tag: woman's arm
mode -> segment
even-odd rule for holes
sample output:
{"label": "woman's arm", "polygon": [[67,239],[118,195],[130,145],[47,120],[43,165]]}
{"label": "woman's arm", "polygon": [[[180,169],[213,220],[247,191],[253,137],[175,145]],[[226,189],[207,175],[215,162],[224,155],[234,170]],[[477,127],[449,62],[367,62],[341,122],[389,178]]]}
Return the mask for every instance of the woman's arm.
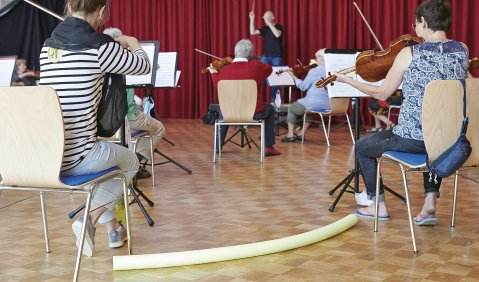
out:
{"label": "woman's arm", "polygon": [[139,75],[148,74],[151,70],[150,62],[146,53],[135,39],[136,43],[133,41],[126,43],[132,52],[126,49],[118,42],[109,42],[101,46],[98,51],[98,58],[100,63],[100,67],[103,72],[131,75]]}
{"label": "woman's arm", "polygon": [[398,88],[403,80],[403,76],[405,72],[409,66],[412,60],[412,55],[410,47],[404,47],[399,53],[396,57],[393,64],[381,86],[377,86],[359,82],[348,76],[341,74],[337,73],[333,74],[337,76],[337,81],[346,83],[367,94],[377,99],[384,101],[394,93]]}

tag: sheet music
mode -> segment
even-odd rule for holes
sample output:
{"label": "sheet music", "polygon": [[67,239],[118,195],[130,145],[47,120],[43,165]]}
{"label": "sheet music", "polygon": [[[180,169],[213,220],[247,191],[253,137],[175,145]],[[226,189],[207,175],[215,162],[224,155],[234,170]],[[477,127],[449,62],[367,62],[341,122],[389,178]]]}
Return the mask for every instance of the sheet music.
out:
{"label": "sheet music", "polygon": [[0,57],[0,86],[3,87],[7,87],[11,85],[12,74],[13,74],[15,64],[16,56],[12,56],[8,57]]}
{"label": "sheet music", "polygon": [[177,52],[158,52],[158,65],[161,67],[157,70],[155,82],[155,87],[176,87],[177,81],[177,60],[178,56]]}
{"label": "sheet music", "polygon": [[125,77],[126,81],[126,85],[132,86],[135,85],[154,85],[154,81],[153,79],[156,74],[157,60],[157,56],[159,48],[159,41],[141,41],[140,44],[143,49],[147,54],[152,69],[149,74],[143,75],[126,75]]}
{"label": "sheet music", "polygon": [[267,79],[269,86],[295,86],[294,80],[293,79],[291,75],[285,72],[278,74],[276,73],[280,70],[285,70],[289,69],[289,66],[273,66],[273,71],[269,77]]}
{"label": "sheet music", "polygon": [[[355,66],[355,63],[357,54],[347,54],[327,53],[324,55],[326,74],[336,72]],[[337,97],[370,97],[355,88],[347,84],[334,81],[333,85],[328,85],[328,94],[330,98]],[[356,72],[352,72],[346,75],[349,76],[358,81],[358,76]]]}
{"label": "sheet music", "polygon": [[175,87],[177,87],[178,86],[179,78],[181,74],[181,72],[182,71],[178,70],[176,72],[176,78]]}

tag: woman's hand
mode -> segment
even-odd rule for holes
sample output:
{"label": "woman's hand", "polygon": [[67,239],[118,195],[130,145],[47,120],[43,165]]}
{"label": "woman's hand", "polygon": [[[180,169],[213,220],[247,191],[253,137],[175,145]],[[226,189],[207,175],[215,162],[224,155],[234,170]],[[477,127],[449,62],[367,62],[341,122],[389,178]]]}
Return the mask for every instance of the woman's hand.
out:
{"label": "woman's hand", "polygon": [[332,75],[336,76],[336,81],[339,82],[350,84],[351,84],[351,80],[353,80],[352,78],[346,75],[338,73],[332,73]]}
{"label": "woman's hand", "polygon": [[127,48],[128,48],[131,50],[135,50],[141,48],[141,47],[138,41],[135,37],[132,37],[124,35],[115,39],[116,41],[122,45],[122,47]]}

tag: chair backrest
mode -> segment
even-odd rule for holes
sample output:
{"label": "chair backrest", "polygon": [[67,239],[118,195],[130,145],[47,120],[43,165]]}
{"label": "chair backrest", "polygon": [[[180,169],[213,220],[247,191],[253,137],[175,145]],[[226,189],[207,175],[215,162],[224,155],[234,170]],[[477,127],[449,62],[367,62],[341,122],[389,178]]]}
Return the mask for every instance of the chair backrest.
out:
{"label": "chair backrest", "polygon": [[343,113],[347,112],[350,104],[350,98],[330,98],[331,114],[334,114]]}
{"label": "chair backrest", "polygon": [[10,186],[43,187],[64,187],[59,178],[63,155],[64,145],[64,130],[63,117],[58,97],[54,89],[44,86],[34,86],[32,87],[0,87],[0,173],[3,185]]}
{"label": "chair backrest", "polygon": [[467,113],[469,120],[468,130],[466,135],[471,144],[472,150],[471,156],[468,159],[464,166],[479,166],[479,79],[474,79],[466,79],[467,97]]}
{"label": "chair backrest", "polygon": [[[461,83],[456,80],[436,80],[429,83],[426,87],[423,103],[422,116],[422,121],[424,140],[430,161],[435,159],[455,142],[459,136],[463,119],[463,88]],[[479,79],[466,79],[467,97],[467,113],[469,120],[467,135],[472,147],[472,154],[463,166],[479,165],[479,89]]]}
{"label": "chair backrest", "polygon": [[257,99],[257,85],[255,80],[221,80],[218,84],[218,95],[221,112],[223,117],[223,121],[228,122],[252,122],[256,107]]}

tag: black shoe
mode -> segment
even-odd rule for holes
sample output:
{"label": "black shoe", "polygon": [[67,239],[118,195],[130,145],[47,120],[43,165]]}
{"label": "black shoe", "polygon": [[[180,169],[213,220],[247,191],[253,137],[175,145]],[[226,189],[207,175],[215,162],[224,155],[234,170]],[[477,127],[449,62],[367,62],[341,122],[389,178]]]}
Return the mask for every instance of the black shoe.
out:
{"label": "black shoe", "polygon": [[286,143],[291,142],[295,142],[296,140],[296,138],[294,137],[286,137],[288,136],[284,137],[285,138],[281,139],[281,141]]}
{"label": "black shoe", "polygon": [[136,175],[137,180],[138,179],[142,179],[151,177],[151,173],[147,171],[147,170],[142,167],[139,167],[138,171]]}

